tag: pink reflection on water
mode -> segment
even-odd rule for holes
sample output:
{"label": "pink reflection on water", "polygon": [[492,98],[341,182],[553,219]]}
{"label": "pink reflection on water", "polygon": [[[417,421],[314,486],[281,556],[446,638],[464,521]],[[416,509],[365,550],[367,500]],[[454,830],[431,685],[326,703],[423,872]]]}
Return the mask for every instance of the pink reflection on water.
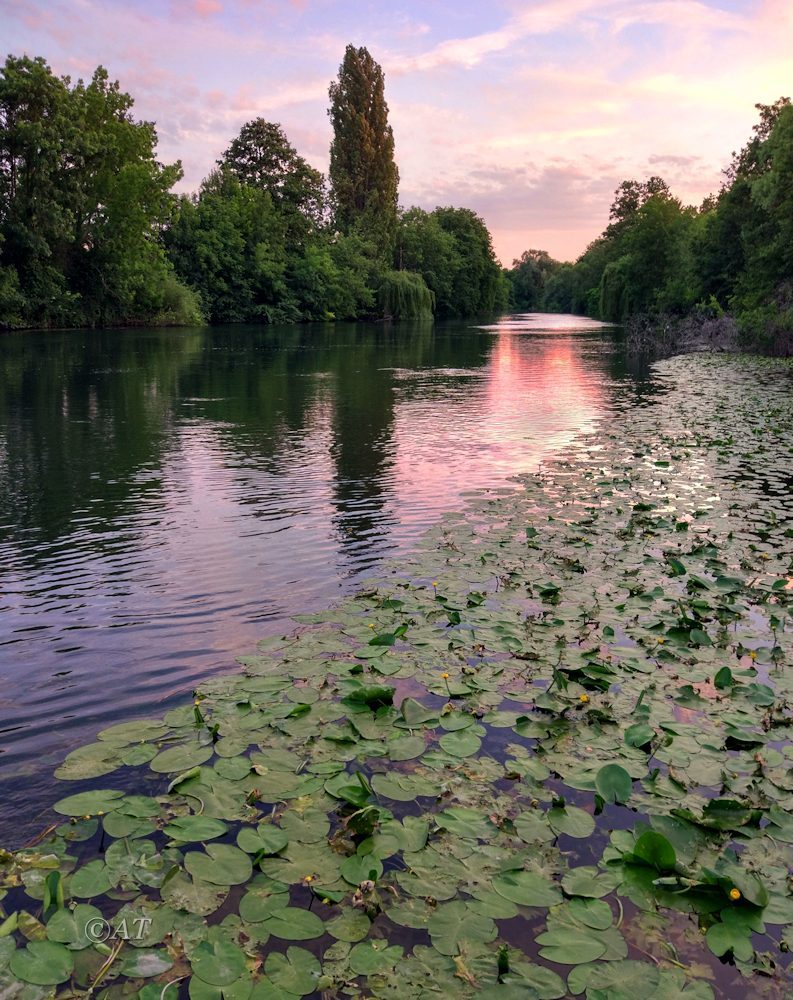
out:
{"label": "pink reflection on water", "polygon": [[[573,340],[567,328],[540,337],[522,335],[524,328],[496,332],[490,362],[484,370],[417,371],[397,382],[394,485],[403,522],[426,521],[428,512],[448,509],[461,490],[503,485],[512,477],[535,470],[545,456],[568,443],[578,432],[590,430],[603,405],[603,373],[582,364],[580,341]],[[439,426],[438,398],[443,398],[443,424]]]}

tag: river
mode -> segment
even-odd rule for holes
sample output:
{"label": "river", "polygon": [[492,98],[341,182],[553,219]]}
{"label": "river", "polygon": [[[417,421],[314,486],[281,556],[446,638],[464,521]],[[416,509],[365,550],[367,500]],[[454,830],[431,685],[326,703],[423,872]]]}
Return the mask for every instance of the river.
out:
{"label": "river", "polygon": [[460,506],[467,490],[508,486],[511,476],[532,470],[609,410],[646,391],[646,383],[630,373],[613,329],[580,317],[532,315],[427,327],[368,325],[229,327],[202,330],[80,331],[4,335],[0,341],[0,696],[0,841],[37,829],[53,797],[52,771],[65,754],[114,721],[161,713],[187,696],[202,675],[227,669],[263,635],[289,627],[289,616],[321,607],[352,590],[383,560],[400,556],[443,512]]}

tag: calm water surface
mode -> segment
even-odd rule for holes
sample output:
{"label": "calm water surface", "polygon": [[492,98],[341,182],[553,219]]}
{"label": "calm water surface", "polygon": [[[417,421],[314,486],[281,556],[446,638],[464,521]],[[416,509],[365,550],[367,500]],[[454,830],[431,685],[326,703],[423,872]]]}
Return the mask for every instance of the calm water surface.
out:
{"label": "calm water surface", "polygon": [[190,692],[202,675],[234,667],[234,656],[250,650],[262,635],[285,627],[289,615],[321,607],[350,590],[382,560],[410,549],[420,534],[469,489],[505,485],[513,475],[531,470],[601,415],[644,390],[628,372],[612,330],[576,317],[528,315],[483,324],[414,329],[406,326],[235,327],[187,331],[102,331],[13,335],[0,338],[0,841],[41,825],[40,815],[54,798],[52,771],[66,752],[116,720],[160,713]]}

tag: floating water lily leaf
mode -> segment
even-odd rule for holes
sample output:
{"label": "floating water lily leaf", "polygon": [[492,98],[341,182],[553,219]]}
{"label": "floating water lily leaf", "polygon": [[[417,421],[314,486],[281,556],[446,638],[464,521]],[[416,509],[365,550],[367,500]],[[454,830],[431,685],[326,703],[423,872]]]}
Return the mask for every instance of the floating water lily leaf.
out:
{"label": "floating water lily leaf", "polygon": [[435,913],[430,917],[427,926],[434,947],[442,954],[452,956],[460,953],[463,942],[486,943],[495,939],[498,931],[492,919],[477,913],[463,902],[456,901],[439,905]]}
{"label": "floating water lily leaf", "polygon": [[19,979],[26,983],[43,986],[53,986],[64,982],[70,978],[74,967],[73,955],[64,945],[48,941],[32,941],[23,949],[19,949],[11,954],[9,964],[11,972]]}
{"label": "floating water lily leaf", "polygon": [[398,738],[389,742],[386,748],[390,759],[397,762],[412,759],[420,756],[427,747],[422,737],[416,736],[407,736]]}
{"label": "floating water lily leaf", "polygon": [[547,960],[564,965],[577,965],[590,962],[602,957],[607,952],[607,946],[604,941],[585,930],[579,930],[561,927],[538,935],[536,941],[541,946],[540,955]]}
{"label": "floating water lily leaf", "polygon": [[435,797],[440,794],[440,786],[431,780],[417,774],[374,774],[371,783],[374,791],[380,796],[397,801],[408,802],[420,797]]}
{"label": "floating water lily leaf", "polygon": [[420,726],[426,723],[437,719],[437,711],[426,707],[418,701],[412,698],[405,698],[401,704],[400,709],[401,713],[406,724],[411,728]]}
{"label": "floating water lily leaf", "polygon": [[120,966],[120,972],[124,975],[131,978],[150,978],[160,975],[173,967],[173,962],[164,949],[156,950],[141,949],[125,957]]}
{"label": "floating water lily leaf", "polygon": [[481,747],[481,738],[469,729],[450,732],[440,738],[439,742],[441,747],[448,753],[456,757],[465,758],[478,753]]}
{"label": "floating water lily leaf", "polygon": [[463,807],[451,807],[438,814],[436,820],[438,826],[457,836],[470,839],[489,840],[498,830],[489,818],[475,810]]}
{"label": "floating water lily leaf", "polygon": [[178,842],[184,843],[208,841],[224,835],[228,830],[228,825],[220,820],[202,816],[192,816],[178,817],[170,821],[163,829],[165,835]]}
{"label": "floating water lily leaf", "polygon": [[193,741],[166,749],[153,758],[149,765],[152,770],[158,773],[182,772],[206,762],[213,756],[214,752],[212,745],[202,745],[194,740]]}
{"label": "floating water lily leaf", "polygon": [[274,891],[270,888],[254,887],[247,892],[242,898],[239,905],[239,912],[242,919],[249,923],[257,923],[265,921],[275,913],[288,907],[289,903],[288,892]]}
{"label": "floating water lily leaf", "polygon": [[607,764],[598,771],[595,780],[595,786],[599,795],[606,803],[626,803],[630,797],[632,790],[632,779],[624,768],[616,764]]}
{"label": "floating water lily leaf", "polygon": [[216,911],[224,902],[228,894],[228,888],[212,884],[193,878],[178,869],[174,869],[173,873],[167,876],[160,890],[163,900],[175,909],[202,916],[206,916]]}
{"label": "floating water lily leaf", "polygon": [[731,925],[719,921],[709,928],[706,935],[706,942],[711,951],[720,958],[730,952],[740,961],[748,962],[752,959],[754,952],[750,939],[751,933],[748,927]]}
{"label": "floating water lily leaf", "polygon": [[285,955],[275,952],[268,954],[265,963],[265,973],[275,987],[294,996],[306,996],[315,991],[321,972],[320,962],[309,952],[299,947],[289,947]]}
{"label": "floating water lily leaf", "polygon": [[286,846],[289,840],[287,834],[282,830],[272,824],[264,823],[254,828],[245,827],[240,830],[237,837],[237,843],[240,848],[250,854],[256,855],[260,853],[269,854],[276,854]]}
{"label": "floating water lily leaf", "polygon": [[563,807],[555,806],[548,810],[546,815],[550,828],[557,834],[562,834],[579,839],[588,838],[595,830],[595,821],[591,814],[576,806],[566,805]]}
{"label": "floating water lily leaf", "polygon": [[546,814],[537,809],[519,814],[514,821],[515,829],[519,837],[527,843],[544,842],[551,841],[555,835],[550,826]]}
{"label": "floating water lily leaf", "polygon": [[570,993],[578,995],[588,991],[599,991],[593,995],[603,995],[619,997],[652,997],[658,985],[660,974],[658,969],[647,963],[626,959],[621,961],[605,963],[579,965],[570,972],[567,982]]}
{"label": "floating water lily leaf", "polygon": [[395,968],[402,959],[404,952],[401,946],[388,946],[387,941],[377,940],[370,940],[355,945],[351,950],[348,961],[352,971],[358,975],[370,976],[379,973],[384,973]]}
{"label": "floating water lily leaf", "polygon": [[214,885],[227,886],[240,884],[248,881],[252,874],[252,864],[247,854],[234,846],[222,844],[208,844],[205,853],[191,852],[185,855],[185,867],[192,877]]}
{"label": "floating water lily leaf", "polygon": [[50,941],[63,944],[71,950],[80,950],[93,944],[96,938],[89,933],[92,927],[104,927],[104,920],[101,911],[97,908],[88,904],[77,904],[73,910],[63,909],[57,910],[48,921],[46,927],[46,935]]}
{"label": "floating water lily leaf", "polygon": [[54,804],[53,809],[62,815],[75,817],[109,812],[116,808],[124,796],[124,792],[112,789],[100,789],[92,791],[85,792],[63,798]]}
{"label": "floating water lily leaf", "polygon": [[[274,910],[263,923],[264,928],[275,937],[290,941],[309,940],[321,937],[325,932],[325,926],[321,918],[316,914],[308,910],[285,906]],[[284,896],[285,902],[288,897]]]}
{"label": "floating water lily leaf", "polygon": [[73,896],[87,898],[105,894],[115,885],[115,880],[104,862],[97,859],[81,867],[69,879],[69,889]]}
{"label": "floating water lily leaf", "polygon": [[615,873],[607,870],[603,871],[593,867],[583,867],[570,869],[562,878],[562,887],[565,893],[571,896],[578,896],[592,898],[603,898],[617,886],[617,877]]}
{"label": "floating water lily leaf", "polygon": [[570,901],[568,905],[570,916],[577,922],[587,927],[598,930],[605,930],[611,926],[613,921],[613,915],[611,909],[607,903],[598,899],[589,899],[577,898]]}
{"label": "floating water lily leaf", "polygon": [[341,863],[340,870],[342,875],[346,881],[355,886],[366,880],[376,881],[383,874],[383,866],[381,861],[370,854],[362,855],[356,854],[349,857]]}
{"label": "floating water lily leaf", "polygon": [[284,812],[280,820],[280,825],[291,839],[304,844],[318,842],[326,839],[330,829],[330,824],[326,814],[318,809],[309,808],[299,812],[293,809]]}
{"label": "floating water lily leaf", "polygon": [[[325,930],[333,937],[341,941],[354,943],[364,940],[370,931],[371,923],[368,916],[364,913],[346,908],[342,913],[325,923]],[[389,913],[390,917],[393,909]]]}
{"label": "floating water lily leaf", "polygon": [[676,853],[672,845],[666,837],[655,831],[651,830],[643,833],[637,840],[632,851],[633,858],[656,869],[660,872],[674,870],[677,863]]}
{"label": "floating water lily leaf", "polygon": [[646,723],[637,723],[625,729],[625,743],[629,746],[640,748],[648,746],[651,742],[655,735],[655,731]]}
{"label": "floating water lily leaf", "polygon": [[210,985],[219,986],[227,986],[239,979],[245,969],[245,956],[241,949],[230,942],[221,940],[203,940],[190,953],[190,962],[194,975]]}
{"label": "floating water lily leaf", "polygon": [[545,876],[537,872],[521,871],[510,871],[502,874],[493,879],[493,887],[495,891],[507,899],[521,905],[548,907],[552,906],[560,902],[562,898],[561,890],[556,886]]}

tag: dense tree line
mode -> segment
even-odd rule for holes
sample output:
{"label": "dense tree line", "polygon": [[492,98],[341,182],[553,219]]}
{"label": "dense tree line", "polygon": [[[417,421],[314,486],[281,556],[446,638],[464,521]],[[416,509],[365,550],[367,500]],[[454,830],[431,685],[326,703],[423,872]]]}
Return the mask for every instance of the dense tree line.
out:
{"label": "dense tree line", "polygon": [[430,212],[398,209],[398,176],[382,71],[366,49],[349,46],[329,94],[333,137],[328,180],[296,152],[280,125],[258,118],[244,125],[193,196],[174,196],[170,190],[182,175],[180,163],[167,166],[157,162],[155,126],[132,118],[132,101],[100,66],[89,85],[55,76],[43,59],[9,57],[0,72],[0,327],[101,326],[138,323],[273,322],[391,317],[421,319],[493,312],[507,307],[508,282],[494,255],[491,239],[483,220],[470,210],[448,207]]}
{"label": "dense tree line", "polygon": [[757,346],[787,350],[793,348],[793,107],[787,97],[771,105],[757,105],[759,120],[748,143],[733,158],[719,194],[707,198],[698,209],[682,205],[659,176],[643,182],[625,181],[616,190],[607,228],[573,264],[555,261],[542,251],[527,251],[508,272],[513,307],[524,310],[542,309],[583,314],[609,321],[622,322],[636,315],[674,317],[692,316],[704,319],[730,312],[747,340]]}

